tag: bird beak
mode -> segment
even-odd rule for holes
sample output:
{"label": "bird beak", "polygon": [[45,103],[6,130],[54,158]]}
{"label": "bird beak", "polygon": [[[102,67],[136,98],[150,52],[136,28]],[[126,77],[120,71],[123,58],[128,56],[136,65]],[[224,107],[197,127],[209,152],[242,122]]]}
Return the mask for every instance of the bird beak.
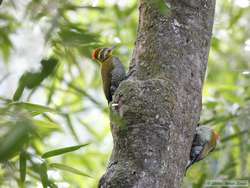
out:
{"label": "bird beak", "polygon": [[112,47],[108,49],[112,52],[116,47],[117,46],[112,46]]}

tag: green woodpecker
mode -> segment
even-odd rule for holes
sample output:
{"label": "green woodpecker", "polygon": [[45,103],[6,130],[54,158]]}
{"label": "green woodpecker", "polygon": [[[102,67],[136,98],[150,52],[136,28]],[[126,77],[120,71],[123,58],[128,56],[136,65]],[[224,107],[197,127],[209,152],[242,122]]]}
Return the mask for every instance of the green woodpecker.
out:
{"label": "green woodpecker", "polygon": [[125,69],[124,67],[118,58],[112,55],[112,50],[113,52],[114,47],[110,47],[112,48],[98,48],[93,51],[92,56],[93,59],[98,61],[101,65],[101,73],[103,85],[103,89],[107,100],[109,104],[112,100],[112,97],[115,91],[118,87],[121,81],[123,81],[126,77]]}
{"label": "green woodpecker", "polygon": [[216,146],[219,141],[220,137],[218,133],[217,133],[211,128],[207,126],[197,126],[193,141],[190,153],[190,158],[186,167],[186,172],[191,165],[205,158],[208,154],[214,150]]}

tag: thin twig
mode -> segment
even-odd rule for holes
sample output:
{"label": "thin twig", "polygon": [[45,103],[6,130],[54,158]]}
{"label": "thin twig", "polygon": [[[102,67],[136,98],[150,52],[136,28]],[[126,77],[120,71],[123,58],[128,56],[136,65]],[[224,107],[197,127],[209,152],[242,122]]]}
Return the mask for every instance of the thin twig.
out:
{"label": "thin twig", "polygon": [[99,7],[87,6],[77,6],[73,5],[68,8],[75,9],[87,9],[98,10],[102,10],[106,9],[103,7]]}
{"label": "thin twig", "polygon": [[223,138],[222,140],[221,138],[221,142],[225,142],[237,137],[238,137],[244,134],[248,134],[250,129],[245,129],[247,130],[243,130],[234,134],[228,136]]}
{"label": "thin twig", "polygon": [[88,98],[89,100],[98,106],[103,109],[104,108],[102,104],[89,94],[84,90],[80,88],[69,82],[68,82],[62,78],[58,76],[57,77],[58,79],[64,82],[67,86],[81,94]]}

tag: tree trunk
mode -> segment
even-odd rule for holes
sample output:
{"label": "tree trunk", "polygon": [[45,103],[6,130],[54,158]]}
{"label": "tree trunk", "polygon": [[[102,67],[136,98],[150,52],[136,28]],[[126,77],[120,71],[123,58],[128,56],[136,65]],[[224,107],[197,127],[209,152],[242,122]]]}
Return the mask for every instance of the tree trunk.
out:
{"label": "tree trunk", "polygon": [[140,0],[139,11],[139,22],[138,35],[129,72],[129,78],[121,83],[115,94],[114,103],[118,103],[118,106],[112,107],[111,114],[111,125],[114,143],[114,146],[108,169],[99,182],[99,188],[180,188],[190,151],[195,128],[199,120],[202,105],[201,100],[201,95],[203,82],[206,69],[211,38],[215,5],[215,0],[166,0],[162,4],[163,0]]}

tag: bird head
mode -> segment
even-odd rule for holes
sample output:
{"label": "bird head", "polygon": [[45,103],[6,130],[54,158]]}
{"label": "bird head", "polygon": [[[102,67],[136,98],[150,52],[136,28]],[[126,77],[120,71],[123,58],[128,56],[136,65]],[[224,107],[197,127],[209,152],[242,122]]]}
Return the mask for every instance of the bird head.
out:
{"label": "bird head", "polygon": [[211,127],[203,125],[204,126],[200,126],[196,127],[196,134],[200,136],[198,137],[203,139],[203,140],[208,142],[211,141],[215,144],[219,144],[220,142],[220,135],[215,131]]}
{"label": "bird head", "polygon": [[112,56],[112,52],[115,47],[114,45],[113,47],[109,48],[98,48],[93,51],[92,55],[92,59],[95,60],[96,60],[102,63],[106,61],[108,58]]}

